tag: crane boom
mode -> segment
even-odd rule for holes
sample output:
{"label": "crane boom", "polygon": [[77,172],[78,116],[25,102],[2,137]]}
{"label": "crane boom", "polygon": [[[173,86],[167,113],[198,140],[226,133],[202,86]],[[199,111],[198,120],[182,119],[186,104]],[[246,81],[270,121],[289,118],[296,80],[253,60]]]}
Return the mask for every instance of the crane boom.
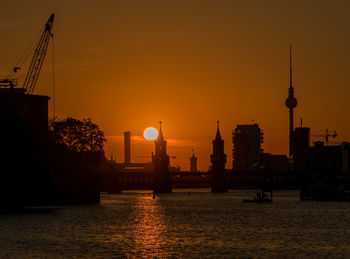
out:
{"label": "crane boom", "polygon": [[333,134],[331,134],[327,131],[329,130],[327,128],[326,130],[326,134],[315,134],[310,136],[317,137],[324,137],[326,142],[326,145],[328,145],[329,136],[330,137],[336,138],[338,135],[335,130]]}
{"label": "crane boom", "polygon": [[51,31],[52,31],[53,24],[55,15],[53,14],[52,13],[50,17],[45,25],[44,30],[41,36],[38,44],[36,48],[29,68],[24,81],[23,87],[27,92],[27,94],[33,94],[35,86],[37,81],[44,61],[46,54],[50,38],[52,35]]}

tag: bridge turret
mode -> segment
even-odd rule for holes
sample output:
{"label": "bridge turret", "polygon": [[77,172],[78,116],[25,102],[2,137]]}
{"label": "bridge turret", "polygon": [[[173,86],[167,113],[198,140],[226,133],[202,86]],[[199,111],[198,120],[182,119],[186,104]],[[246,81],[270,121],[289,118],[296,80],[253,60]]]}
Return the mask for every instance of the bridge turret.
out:
{"label": "bridge turret", "polygon": [[217,129],[216,136],[212,143],[213,143],[213,154],[209,157],[211,157],[212,169],[212,180],[211,182],[212,192],[218,193],[223,192],[227,192],[227,188],[225,180],[226,176],[225,168],[226,160],[226,155],[224,152],[224,140],[222,140],[219,127],[219,120],[217,123]]}
{"label": "bridge turret", "polygon": [[195,172],[199,171],[197,169],[197,158],[194,154],[194,150],[192,148],[192,156],[190,158],[190,172]]}
{"label": "bridge turret", "polygon": [[169,169],[169,157],[167,154],[166,150],[166,146],[167,142],[164,139],[163,132],[162,134],[161,121],[160,123],[159,134],[157,139],[155,141],[155,153],[152,157],[152,161],[154,166],[154,192],[159,193],[168,193],[172,191],[172,188],[170,180]]}

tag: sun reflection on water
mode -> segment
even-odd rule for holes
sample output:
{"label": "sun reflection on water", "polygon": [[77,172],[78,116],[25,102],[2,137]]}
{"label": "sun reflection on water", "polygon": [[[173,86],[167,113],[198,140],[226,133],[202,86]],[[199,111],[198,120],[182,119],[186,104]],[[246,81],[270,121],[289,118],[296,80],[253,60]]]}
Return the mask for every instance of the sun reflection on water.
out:
{"label": "sun reflection on water", "polygon": [[133,234],[135,245],[133,253],[142,256],[149,256],[151,253],[153,257],[167,257],[168,255],[165,250],[167,234],[165,233],[167,232],[163,209],[160,202],[158,197],[153,198],[152,195],[140,195],[137,199],[134,209],[133,218],[134,216]]}

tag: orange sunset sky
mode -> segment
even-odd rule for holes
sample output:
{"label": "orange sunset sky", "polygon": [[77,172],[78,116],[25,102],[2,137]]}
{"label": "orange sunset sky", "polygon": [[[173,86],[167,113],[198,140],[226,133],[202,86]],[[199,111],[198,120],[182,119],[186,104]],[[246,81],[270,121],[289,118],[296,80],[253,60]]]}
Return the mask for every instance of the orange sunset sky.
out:
{"label": "orange sunset sky", "polygon": [[[293,45],[293,79],[298,106],[295,111],[295,126],[303,117],[303,125],[311,127],[311,134],[323,134],[326,128],[339,134],[337,141],[350,141],[350,125],[348,121],[350,112],[349,48],[350,44],[350,1],[301,0],[297,1],[265,1],[185,0],[167,1],[140,0],[114,1],[110,0],[38,1],[1,0],[0,33],[0,77],[6,76],[15,63],[42,28],[51,13],[57,14],[54,26],[55,41],[56,114],[60,119],[69,116],[77,118],[91,118],[107,135],[106,155],[114,154],[119,162],[123,162],[123,131],[132,131],[132,161],[137,162],[148,161],[154,144],[143,139],[142,132],[148,126],[158,127],[158,121],[163,121],[163,133],[168,142],[168,154],[177,158],[171,160],[172,165],[180,164],[184,170],[189,170],[189,159],[193,147],[197,156],[200,170],[207,170],[212,147],[211,142],[215,135],[216,121],[220,120],[221,133],[225,141],[225,148],[228,158],[227,169],[232,167],[232,131],[237,124],[257,122],[264,133],[263,148],[265,152],[286,154],[288,149],[288,110],[284,105],[289,85],[289,43]],[[36,88],[35,93],[52,96],[52,48],[51,44]],[[21,81],[26,72],[24,68],[17,76]]]}

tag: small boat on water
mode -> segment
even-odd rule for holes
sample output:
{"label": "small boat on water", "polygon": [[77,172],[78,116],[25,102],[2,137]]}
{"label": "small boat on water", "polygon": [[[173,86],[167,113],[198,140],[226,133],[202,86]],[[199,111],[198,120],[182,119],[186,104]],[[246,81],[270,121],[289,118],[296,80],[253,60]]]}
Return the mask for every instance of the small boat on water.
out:
{"label": "small boat on water", "polygon": [[262,192],[257,192],[253,199],[243,199],[243,202],[248,203],[272,203],[272,190],[270,193],[270,197],[267,196],[264,191],[260,191]]}

